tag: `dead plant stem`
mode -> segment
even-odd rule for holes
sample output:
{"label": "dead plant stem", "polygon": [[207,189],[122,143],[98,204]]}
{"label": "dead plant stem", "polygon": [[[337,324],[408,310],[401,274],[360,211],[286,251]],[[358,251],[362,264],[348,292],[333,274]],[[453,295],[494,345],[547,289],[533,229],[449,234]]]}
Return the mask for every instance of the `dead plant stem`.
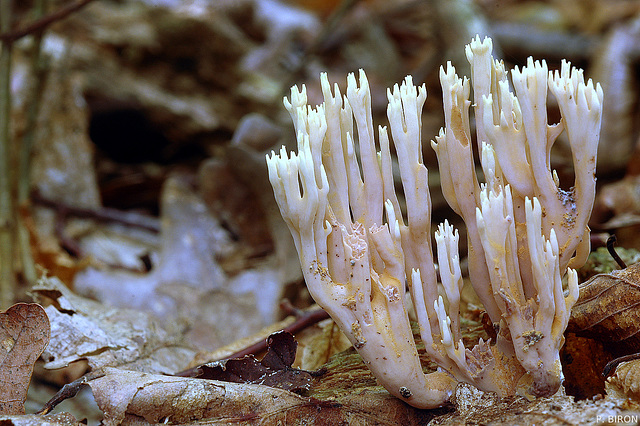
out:
{"label": "dead plant stem", "polygon": [[[30,235],[24,221],[24,213],[28,211],[30,188],[30,171],[32,152],[37,130],[37,118],[39,113],[46,76],[46,61],[41,52],[43,31],[34,33],[32,60],[32,69],[33,81],[30,100],[27,115],[27,122],[24,135],[20,144],[19,165],[19,175],[17,185],[17,197],[20,213],[16,214],[17,224],[17,241],[19,248],[23,277],[26,282],[33,285],[37,279],[37,273],[31,250]],[[34,18],[38,20],[45,15],[49,0],[36,0],[34,6]]]}
{"label": "dead plant stem", "polygon": [[[10,86],[12,41],[5,41],[1,43],[0,60],[0,309],[5,310],[13,303],[15,287],[15,277],[13,269],[14,237],[13,202],[11,191],[10,148],[10,127],[11,97]],[[12,11],[12,0],[0,0],[0,34],[11,30]]]}
{"label": "dead plant stem", "polygon": [[[94,0],[79,0],[76,2],[68,5],[48,15],[44,16],[22,29],[13,31],[10,28],[5,30],[0,30],[0,40],[4,41],[11,42],[31,34],[42,31],[50,25],[62,19],[86,6]],[[8,0],[0,0],[1,3]]]}

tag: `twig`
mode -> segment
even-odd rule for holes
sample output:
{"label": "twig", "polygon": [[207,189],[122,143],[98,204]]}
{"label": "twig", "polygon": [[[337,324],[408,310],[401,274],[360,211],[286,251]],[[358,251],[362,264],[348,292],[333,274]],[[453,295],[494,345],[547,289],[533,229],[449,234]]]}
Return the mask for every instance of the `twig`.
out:
{"label": "twig", "polygon": [[302,309],[295,307],[290,301],[290,300],[285,298],[281,301],[279,306],[281,310],[285,315],[289,316],[293,316],[297,318],[301,318],[305,315],[305,311]]}
{"label": "twig", "polygon": [[[318,308],[307,311],[297,311],[301,313],[292,324],[281,329],[294,335],[308,327],[330,317],[322,308]],[[227,357],[227,359],[240,358],[248,355],[261,353],[267,349],[267,339],[264,339],[240,350]],[[177,373],[176,376],[187,377],[195,377],[200,373],[199,366]],[[281,306],[291,306],[290,302],[288,305],[286,300],[282,302]],[[211,360],[210,362],[217,361],[215,360]]]}
{"label": "twig", "polygon": [[614,371],[619,364],[630,361],[635,360],[640,358],[640,353],[636,353],[617,358],[607,363],[602,372],[602,376],[606,378]]}
{"label": "twig", "polygon": [[337,7],[331,13],[327,18],[319,33],[308,47],[304,50],[295,63],[289,70],[286,82],[288,82],[282,86],[288,88],[293,85],[297,78],[303,70],[306,64],[310,62],[310,59],[319,54],[323,49],[328,40],[335,36],[336,30],[343,20],[360,0],[341,0]]}
{"label": "twig", "polygon": [[68,214],[68,209],[62,208],[57,211],[57,216],[55,220],[55,234],[59,241],[60,246],[70,254],[79,259],[82,255],[82,251],[79,244],[72,238],[68,237],[65,231],[65,227],[66,221]]}
{"label": "twig", "polygon": [[[94,0],[80,0],[72,4],[66,6],[55,12],[36,20],[22,29],[13,31],[10,31],[10,27],[0,29],[0,41],[12,43],[12,42],[28,35],[43,31],[48,26],[58,21],[63,19],[72,13],[79,10]],[[0,2],[4,3],[11,0],[0,0]]]}
{"label": "twig", "polygon": [[70,383],[64,385],[36,414],[45,415],[49,413],[59,404],[65,400],[76,396],[79,391],[89,382],[105,376],[106,373],[102,369],[88,373],[80,378]]}
{"label": "twig", "polygon": [[[301,311],[301,313],[291,325],[290,325],[282,329],[294,335],[308,327],[330,317],[322,308],[319,308],[308,311]],[[256,354],[262,352],[267,349],[267,340],[265,339],[236,352],[229,356],[229,358],[239,358],[251,354]]]}
{"label": "twig", "polygon": [[[58,239],[60,247],[76,258],[80,258],[84,257],[84,254],[80,244],[73,238],[67,235],[65,228],[66,222],[69,215],[69,210],[63,207],[57,211],[57,216],[55,220],[55,234]],[[138,268],[125,266],[116,263],[102,262],[103,265],[113,269],[123,270],[135,273],[148,273],[152,268],[151,260],[148,253],[141,256],[140,260],[143,266]]]}
{"label": "twig", "polygon": [[[321,49],[323,44],[333,35],[335,34],[337,28],[348,13],[352,10],[359,0],[342,0],[338,6],[334,9],[328,17],[325,24],[318,35],[305,53],[308,55],[314,55]],[[300,62],[304,64],[304,60]]]}
{"label": "twig", "polygon": [[571,59],[575,61],[580,60],[588,60],[596,47],[598,42],[597,38],[564,32],[541,30],[530,24],[524,23],[498,22],[492,22],[491,33],[505,52],[524,52],[528,55]]}
{"label": "twig", "polygon": [[[80,246],[77,241],[67,235],[65,231],[65,227],[66,221],[69,216],[98,220],[99,221],[119,223],[128,226],[141,228],[156,233],[160,233],[160,228],[159,221],[150,217],[131,212],[125,212],[118,210],[104,207],[99,209],[94,209],[70,206],[60,202],[42,197],[38,192],[34,192],[31,197],[33,203],[45,207],[51,208],[56,211],[55,228],[55,232],[61,247],[74,257],[81,258],[83,253]],[[150,268],[145,261],[145,268],[142,270],[134,268],[124,268],[120,265],[107,265],[115,268],[129,270],[133,272],[147,272]]]}
{"label": "twig", "polygon": [[617,237],[613,233],[607,240],[606,244],[607,248],[607,249],[612,257],[616,262],[621,269],[623,269],[627,268],[627,267],[626,263],[622,260],[616,251],[614,246],[617,241]]}
{"label": "twig", "polygon": [[120,223],[129,226],[136,227],[157,233],[161,232],[159,221],[153,218],[132,212],[124,212],[116,209],[105,207],[97,209],[69,206],[57,201],[46,198],[37,192],[32,194],[31,198],[33,203],[56,210],[60,214],[84,218],[94,219],[100,221]]}
{"label": "twig", "polygon": [[[63,203],[45,198],[35,191],[31,198],[33,203],[41,206],[51,208],[56,211],[55,224],[55,234],[58,239],[60,246],[71,255],[77,258],[83,258],[83,252],[79,243],[65,232],[65,227],[68,217],[72,216],[100,221],[118,223],[128,226],[141,228],[156,233],[160,233],[160,225],[157,219],[136,213],[132,212],[125,212],[118,210],[104,207],[99,209],[94,209],[69,206]],[[113,268],[130,271],[136,273],[145,273],[151,270],[152,266],[147,254],[140,258],[143,265],[141,268],[127,267],[119,264],[103,263],[103,265]]]}
{"label": "twig", "polygon": [[[10,89],[11,69],[12,41],[2,41],[2,48],[0,54],[0,310],[8,307],[13,303],[15,278],[13,269],[14,251],[14,240],[13,236],[15,224],[13,220],[13,206],[10,163],[10,131],[11,93]],[[0,32],[8,31],[11,27],[12,15],[12,0],[0,0]]]}

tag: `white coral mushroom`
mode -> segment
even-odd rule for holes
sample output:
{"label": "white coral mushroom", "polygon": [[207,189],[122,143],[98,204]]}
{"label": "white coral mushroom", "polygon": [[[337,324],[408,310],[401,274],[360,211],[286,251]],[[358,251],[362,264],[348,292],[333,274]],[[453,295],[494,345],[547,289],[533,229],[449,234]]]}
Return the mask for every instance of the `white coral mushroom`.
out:
{"label": "white coral mushroom", "polygon": [[[445,221],[435,233],[440,274],[447,302],[438,294],[431,242],[431,205],[426,168],[422,158],[421,112],[426,98],[425,86],[415,87],[410,76],[387,92],[389,127],[399,165],[406,211],[403,215],[394,187],[389,132],[384,126],[378,129],[379,152],[375,140],[368,81],[363,71],[348,76],[346,97],[330,87],[326,74],[320,76],[325,103],[313,109],[307,105],[306,89],[292,88],[290,100],[284,99],[297,133],[298,154],[282,152],[267,157],[269,176],[279,208],[294,238],[309,291],[319,305],[325,308],[345,333],[383,386],[391,393],[419,408],[434,408],[447,402],[459,380],[506,396],[518,392],[531,397],[552,395],[564,380],[558,355],[571,308],[578,296],[577,274],[567,266],[580,264],[588,250],[589,232],[587,225],[595,194],[595,160],[602,110],[602,90],[564,61],[560,72],[549,73],[545,62],[529,60],[526,67],[512,71],[515,94],[510,91],[505,66],[491,57],[492,41],[478,37],[471,42],[466,51],[472,70],[472,80],[458,78],[451,63],[440,71],[446,125],[431,144],[438,156],[443,193],[447,201],[466,223],[470,278],[492,321],[501,325],[495,346],[481,340],[473,349],[465,349],[460,338],[459,310],[462,281],[458,252],[458,233]],[[574,187],[567,191],[561,189],[550,165],[550,148],[562,130],[567,131],[575,169]],[[413,337],[405,304],[405,280],[408,285],[426,352],[443,370],[424,375]],[[476,176],[469,119],[471,86],[474,91],[477,138],[485,182],[481,184]],[[546,101],[550,89],[558,101],[563,121],[553,125],[547,124]],[[562,277],[568,272],[569,295],[563,294]]]}

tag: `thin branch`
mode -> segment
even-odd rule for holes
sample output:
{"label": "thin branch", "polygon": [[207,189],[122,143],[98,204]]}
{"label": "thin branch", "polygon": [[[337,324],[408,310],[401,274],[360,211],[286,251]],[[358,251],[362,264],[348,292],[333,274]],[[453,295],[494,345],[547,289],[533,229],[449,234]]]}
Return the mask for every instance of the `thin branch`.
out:
{"label": "thin branch", "polygon": [[[28,35],[41,32],[47,27],[52,24],[67,17],[69,15],[79,10],[93,1],[94,0],[80,0],[72,4],[66,6],[55,12],[36,20],[22,29],[12,31],[8,28],[2,28],[0,35],[0,41],[7,42],[12,42]],[[8,0],[0,0],[3,3]]]}
{"label": "thin branch", "polygon": [[74,257],[78,258],[82,257],[82,251],[77,241],[67,236],[65,229],[66,220],[68,215],[68,211],[62,207],[57,213],[55,223],[55,233],[61,247]]}
{"label": "thin branch", "polygon": [[617,358],[607,363],[602,372],[602,377],[606,378],[614,372],[618,365],[624,362],[632,361],[633,360],[640,359],[640,353],[634,353],[636,354],[631,354]]}
{"label": "thin branch", "polygon": [[75,397],[80,390],[91,381],[105,376],[105,373],[103,369],[98,369],[98,370],[90,372],[76,380],[63,386],[36,414],[45,415],[50,413],[57,405],[66,400]]}
{"label": "thin branch", "polygon": [[125,212],[116,209],[105,207],[98,209],[85,208],[66,205],[60,202],[46,198],[36,192],[31,197],[33,203],[45,207],[51,208],[64,215],[92,219],[105,222],[112,222],[140,228],[156,233],[160,232],[159,220],[141,214],[130,212]]}
{"label": "thin branch", "polygon": [[566,58],[574,60],[587,60],[597,46],[598,41],[596,37],[580,35],[576,33],[544,30],[539,29],[529,23],[517,23],[496,21],[491,24],[491,34],[505,52],[527,52],[527,55],[560,58]]}
{"label": "thin branch", "polygon": [[339,4],[333,10],[326,20],[319,33],[312,42],[297,59],[292,65],[289,71],[287,78],[288,83],[283,85],[283,87],[291,87],[302,71],[307,63],[322,50],[327,41],[335,35],[336,29],[348,14],[360,0],[341,0]]}
{"label": "thin branch", "polygon": [[[288,326],[281,329],[294,335],[308,327],[330,317],[327,312],[320,308],[309,310],[308,311],[293,309],[287,299],[280,304],[282,309],[290,312],[294,311],[298,314],[296,320]],[[263,339],[232,354],[225,359],[241,358],[247,355],[263,353],[267,348],[267,339]],[[200,373],[199,366],[175,374],[176,376],[187,377],[195,377]],[[216,361],[215,359],[208,362]]]}
{"label": "thin branch", "polygon": [[[329,314],[321,308],[306,311],[302,310],[291,325],[284,327],[282,330],[290,333],[294,335],[310,326],[315,324],[325,319],[329,318]],[[265,339],[236,352],[228,357],[231,358],[240,358],[246,355],[253,354],[257,354],[267,349],[267,339]],[[288,301],[284,301],[281,306],[287,306]]]}
{"label": "thin branch", "polygon": [[623,260],[622,260],[618,254],[615,249],[615,243],[617,242],[617,238],[615,234],[613,234],[607,239],[606,246],[608,251],[612,257],[616,262],[621,269],[623,269],[627,268],[627,266]]}

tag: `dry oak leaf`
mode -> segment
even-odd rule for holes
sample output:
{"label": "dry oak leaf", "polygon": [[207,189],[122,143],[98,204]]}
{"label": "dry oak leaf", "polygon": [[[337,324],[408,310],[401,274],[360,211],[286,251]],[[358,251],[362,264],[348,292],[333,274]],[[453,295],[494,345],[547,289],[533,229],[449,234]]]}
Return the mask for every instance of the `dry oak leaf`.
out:
{"label": "dry oak leaf", "polygon": [[581,285],[579,299],[573,308],[571,317],[567,331],[575,333],[580,336],[591,338],[606,343],[612,343],[623,344],[626,348],[640,350],[640,337],[638,333],[640,329],[640,263],[636,263],[624,269],[597,275]]}
{"label": "dry oak leaf", "polygon": [[9,308],[6,312],[0,313],[0,414],[25,414],[24,405],[35,362],[45,349],[50,339],[50,327],[49,320],[44,310],[40,305],[33,303],[18,303]]}

